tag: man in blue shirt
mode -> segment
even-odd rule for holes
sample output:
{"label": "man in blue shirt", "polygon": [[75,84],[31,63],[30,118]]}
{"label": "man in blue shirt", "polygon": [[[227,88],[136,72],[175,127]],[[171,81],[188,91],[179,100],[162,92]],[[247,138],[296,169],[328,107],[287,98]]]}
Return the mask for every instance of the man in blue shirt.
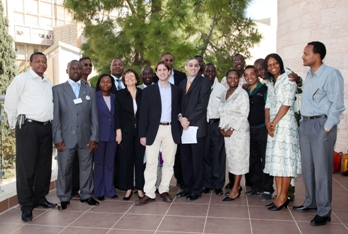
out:
{"label": "man in blue shirt", "polygon": [[333,156],[335,142],[337,135],[337,125],[340,123],[339,116],[345,109],[344,104],[344,82],[341,74],[338,70],[328,66],[322,62],[326,54],[325,44],[315,41],[307,44],[304,50],[302,58],[304,65],[310,67],[305,80],[303,87],[301,112],[302,118],[299,130],[302,167],[302,171],[306,190],[304,203],[300,206],[294,206],[293,209],[301,212],[312,211],[316,211],[316,216],[311,220],[310,224],[316,226],[324,225],[331,220],[332,180]]}

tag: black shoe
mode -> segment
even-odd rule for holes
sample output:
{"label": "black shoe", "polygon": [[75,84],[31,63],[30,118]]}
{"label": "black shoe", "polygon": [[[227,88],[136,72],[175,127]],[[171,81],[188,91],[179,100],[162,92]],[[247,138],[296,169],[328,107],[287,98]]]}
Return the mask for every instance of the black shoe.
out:
{"label": "black shoe", "polygon": [[205,194],[211,193],[210,192],[211,189],[209,188],[205,188],[201,191]]}
{"label": "black shoe", "polygon": [[68,201],[61,201],[60,205],[58,205],[58,210],[65,210],[66,209],[68,204],[70,204],[70,202]]}
{"label": "black shoe", "polygon": [[105,196],[100,196],[96,198],[98,201],[104,201],[105,200]]}
{"label": "black shoe", "polygon": [[273,205],[273,206],[266,208],[270,211],[278,211],[282,209],[283,207],[286,208],[287,208],[288,205],[290,201],[288,198],[284,203],[280,206],[279,207],[274,204]]}
{"label": "black shoe", "polygon": [[34,204],[34,206],[35,208],[40,206],[44,208],[53,208],[57,206],[57,204],[55,203],[51,203],[46,200],[45,202],[41,203]]}
{"label": "black shoe", "polygon": [[118,198],[118,195],[114,194],[116,195],[114,195],[111,197],[110,198],[110,199],[114,199]]}
{"label": "black shoe", "polygon": [[231,201],[235,200],[235,199],[240,197],[242,189],[242,187],[240,187],[238,191],[238,195],[237,196],[233,198],[229,197],[229,195],[226,196],[228,197],[226,197],[221,201]]}
{"label": "black shoe", "polygon": [[186,197],[191,194],[189,192],[183,191],[184,192],[177,193],[176,196],[180,198],[182,197]]}
{"label": "black shoe", "polygon": [[267,208],[274,206],[274,203],[273,202],[267,205],[264,206]]}
{"label": "black shoe", "polygon": [[232,189],[233,185],[234,184],[228,183],[225,187],[225,189]]}
{"label": "black shoe", "polygon": [[300,206],[294,206],[293,209],[294,210],[301,212],[304,212],[317,211],[317,208],[309,208],[302,205]]}
{"label": "black shoe", "polygon": [[22,211],[22,221],[27,222],[32,221],[32,211]]}
{"label": "black shoe", "polygon": [[245,193],[247,196],[261,195],[262,193],[258,191],[249,191]]}
{"label": "black shoe", "polygon": [[314,217],[315,218],[311,220],[310,224],[313,226],[321,226],[325,225],[332,220],[331,219],[330,217],[322,217],[317,215]]}
{"label": "black shoe", "polygon": [[93,198],[91,197],[87,199],[82,200],[84,199],[79,200],[83,203],[86,203],[92,206],[99,205],[99,202]]}
{"label": "black shoe", "polygon": [[191,202],[189,201],[194,201],[201,197],[201,195],[193,194],[191,194],[186,197],[186,201]]}
{"label": "black shoe", "polygon": [[221,196],[223,195],[223,193],[222,189],[215,189],[215,191],[216,195]]}
{"label": "black shoe", "polygon": [[269,192],[263,192],[261,196],[261,201],[273,200],[272,199],[272,194]]}
{"label": "black shoe", "polygon": [[124,196],[123,200],[130,200],[130,199],[132,196],[133,192],[132,191],[128,197]]}

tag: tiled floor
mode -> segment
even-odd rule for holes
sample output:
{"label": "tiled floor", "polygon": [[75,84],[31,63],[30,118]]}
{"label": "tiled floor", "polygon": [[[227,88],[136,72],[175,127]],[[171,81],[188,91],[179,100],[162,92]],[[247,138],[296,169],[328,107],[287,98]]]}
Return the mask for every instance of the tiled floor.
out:
{"label": "tiled floor", "polygon": [[[313,227],[309,223],[316,213],[299,213],[292,210],[292,205],[301,205],[304,197],[304,187],[302,177],[296,179],[296,197],[294,202],[290,203],[290,207],[276,212],[267,211],[264,205],[270,202],[260,202],[260,196],[246,197],[244,187],[241,197],[231,202],[221,202],[223,197],[215,195],[215,193],[206,194],[194,202],[186,202],[184,198],[175,198],[172,204],[163,203],[158,196],[156,202],[143,206],[134,206],[135,194],[130,201],[122,201],[124,192],[118,191],[119,198],[115,200],[107,199],[98,206],[92,207],[78,201],[72,201],[67,210],[61,211],[54,209],[35,209],[33,213],[34,218],[32,222],[26,223],[21,222],[21,212],[18,206],[0,214],[0,233],[32,233],[36,234],[47,233],[91,233],[95,234],[102,233],[135,233],[140,234],[155,233],[159,234],[180,233],[235,233],[239,234],[254,233],[264,234],[269,233],[276,234],[309,233],[318,234],[322,233],[327,234],[333,233],[337,234],[348,233],[348,177],[344,177],[338,174],[333,174],[333,182],[332,221],[324,227]],[[53,190],[48,196],[48,200],[52,202],[59,202]],[[169,192],[174,197],[178,190],[174,185]]]}

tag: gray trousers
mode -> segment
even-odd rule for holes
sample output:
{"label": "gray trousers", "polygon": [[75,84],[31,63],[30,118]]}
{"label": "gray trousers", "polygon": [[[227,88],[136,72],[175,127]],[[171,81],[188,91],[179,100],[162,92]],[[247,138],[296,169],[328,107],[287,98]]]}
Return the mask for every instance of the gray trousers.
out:
{"label": "gray trousers", "polygon": [[332,187],[333,157],[335,143],[337,135],[337,129],[336,125],[328,134],[324,129],[324,125],[327,119],[325,118],[318,119],[304,120],[300,123],[299,131],[301,155],[302,169],[302,173],[305,184],[306,193],[305,194],[305,199],[303,206],[310,208],[314,208],[317,207],[317,215],[324,217],[328,217],[331,215]]}
{"label": "gray trousers", "polygon": [[79,171],[80,179],[80,195],[82,200],[88,199],[92,194],[94,186],[93,181],[93,176],[92,161],[93,153],[89,152],[89,148],[87,146],[84,148],[80,148],[76,147],[71,149],[65,148],[63,152],[58,152],[58,179],[57,194],[58,198],[62,201],[70,201],[71,197],[72,187],[72,174],[73,162],[75,155],[76,150],[78,154],[80,173]]}

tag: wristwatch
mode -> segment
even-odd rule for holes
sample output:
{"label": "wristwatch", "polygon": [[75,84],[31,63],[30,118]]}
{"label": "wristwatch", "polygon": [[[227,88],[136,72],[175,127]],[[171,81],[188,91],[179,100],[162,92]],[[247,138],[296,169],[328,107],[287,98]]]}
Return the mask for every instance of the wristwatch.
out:
{"label": "wristwatch", "polygon": [[329,128],[325,128],[327,127],[324,128],[327,133],[328,133],[332,130]]}

